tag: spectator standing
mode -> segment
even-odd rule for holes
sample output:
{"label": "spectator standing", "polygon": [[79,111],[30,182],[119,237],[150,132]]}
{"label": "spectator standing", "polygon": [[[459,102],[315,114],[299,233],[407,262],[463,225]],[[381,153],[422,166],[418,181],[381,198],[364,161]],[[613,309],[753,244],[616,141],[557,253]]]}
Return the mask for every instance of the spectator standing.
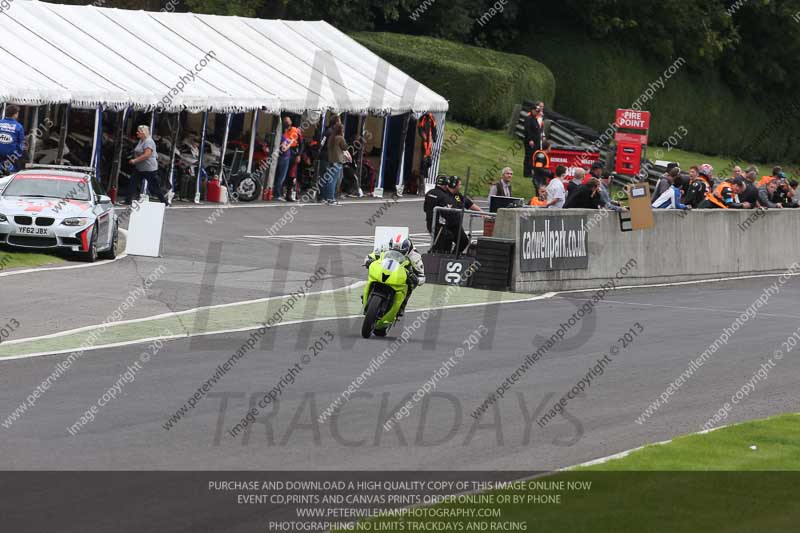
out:
{"label": "spectator standing", "polygon": [[763,208],[783,208],[782,204],[774,201],[776,199],[775,195],[778,185],[774,180],[766,183],[762,186],[758,188],[758,204]]}
{"label": "spectator standing", "polygon": [[683,181],[679,176],[670,181],[670,187],[655,199],[652,203],[652,207],[655,209],[673,209],[690,210],[691,206],[686,205],[681,202],[682,191],[681,186]]}
{"label": "spectator standing", "polygon": [[[444,175],[439,175],[436,181],[436,187],[426,193],[423,207],[426,217],[426,226],[429,234],[433,234],[434,230],[434,223],[433,219],[435,207],[452,207],[454,201],[447,187],[448,181],[448,177]],[[441,221],[437,221],[437,224],[442,224],[444,219],[440,214]]]}
{"label": "spectator standing", "polygon": [[625,207],[620,205],[619,202],[613,201],[611,200],[609,191],[611,178],[610,174],[608,174],[599,179],[599,184],[598,193],[600,197],[600,207],[617,212],[623,212],[628,210]]}
{"label": "spectator standing", "polygon": [[500,180],[492,185],[489,192],[489,196],[495,196],[512,197],[512,186],[511,184],[513,176],[513,170],[509,167],[505,167],[502,171],[502,176]]}
{"label": "spectator standing", "polygon": [[694,180],[698,177],[699,173],[699,168],[696,164],[689,167],[688,174],[688,179],[684,180],[682,186],[683,197],[686,198],[689,191],[690,187]]}
{"label": "spectator standing", "polygon": [[126,205],[132,205],[133,200],[138,198],[141,192],[142,181],[146,180],[148,187],[148,192],[156,195],[161,202],[169,206],[169,202],[162,192],[158,177],[158,169],[156,145],[151,136],[149,127],[145,125],[139,125],[135,134],[139,140],[133,151],[134,157],[128,161],[135,169],[130,178]]}
{"label": "spectator standing", "polygon": [[544,174],[545,178],[551,178],[548,183],[546,188],[547,196],[547,208],[560,208],[564,207],[566,197],[564,185],[560,178],[558,176],[552,177],[552,173],[548,170],[544,170]]}
{"label": "spectator standing", "polygon": [[588,180],[586,184],[580,186],[574,195],[570,196],[569,200],[565,203],[564,207],[569,208],[598,209],[602,204],[599,190],[601,181],[593,177]]}
{"label": "spectator standing", "polygon": [[531,163],[533,168],[532,173],[534,188],[538,188],[538,186],[546,184],[546,179],[544,176],[544,171],[548,169],[550,165],[550,159],[549,155],[552,145],[549,141],[544,141],[541,149],[534,152],[532,156]]}
{"label": "spectator standing", "polygon": [[543,131],[543,119],[544,103],[538,100],[526,117],[524,125],[525,127],[525,151],[523,167],[523,175],[526,177],[533,177],[532,170],[533,153],[542,149]]}
{"label": "spectator standing", "polygon": [[291,146],[292,142],[288,135],[292,124],[291,118],[287,116],[283,120],[283,129],[280,142],[278,149],[278,154],[275,178],[273,189],[274,199],[280,201],[286,201],[283,197],[283,186],[288,173],[291,162],[292,151]]}
{"label": "spectator standing", "polygon": [[325,200],[328,205],[339,205],[336,199],[336,189],[342,178],[343,166],[348,160],[346,153],[348,148],[344,136],[344,129],[342,123],[338,122],[334,127],[332,135],[327,147],[328,157],[330,167],[326,175],[327,182],[326,185],[327,192]]}
{"label": "spectator standing", "polygon": [[713,167],[708,164],[702,164],[697,170],[698,175],[692,182],[686,195],[685,203],[695,208],[699,207],[702,202],[706,199],[706,195],[712,191],[713,181]]}
{"label": "spectator standing", "polygon": [[668,170],[658,181],[652,195],[653,198],[657,198],[661,196],[666,191],[671,188],[675,180],[680,174],[680,167],[673,167]]}
{"label": "spectator standing", "polygon": [[[458,176],[450,176],[448,183],[449,191],[454,199],[453,208],[458,209],[462,209],[479,212],[484,211],[468,197],[461,192],[462,181]],[[464,253],[470,244],[469,238],[464,230],[466,224],[462,222],[461,227],[461,233],[458,232],[458,221],[461,216],[461,213],[453,213],[454,216],[448,217],[448,228],[453,237],[453,242],[456,243],[456,249]]]}
{"label": "spectator standing", "polygon": [[795,191],[791,188],[787,182],[787,177],[785,173],[780,171],[773,181],[777,182],[777,187],[775,195],[777,201],[783,205],[783,207],[798,207],[797,201],[795,197]]}
{"label": "spectator standing", "polygon": [[419,119],[417,126],[417,131],[421,138],[423,154],[421,161],[420,173],[426,178],[428,178],[429,171],[433,163],[433,148],[438,139],[438,128],[434,117],[432,113],[427,113]]}
{"label": "spectator standing", "polygon": [[0,120],[0,170],[4,173],[11,173],[15,172],[19,169],[18,162],[22,158],[25,148],[25,135],[23,126],[18,121],[19,111],[19,107],[15,105],[8,105],[6,109],[6,118]]}
{"label": "spectator standing", "polygon": [[706,194],[705,200],[699,204],[698,208],[707,209],[709,208],[736,209],[750,208],[750,204],[743,204],[737,195],[745,190],[744,178],[740,178],[728,179],[719,184],[714,190],[713,193],[709,190]]}
{"label": "spectator standing", "polygon": [[580,167],[575,169],[574,174],[572,179],[568,181],[567,186],[567,200],[570,195],[575,193],[580,186],[584,183],[586,175],[586,170]]}
{"label": "spectator standing", "polygon": [[302,130],[292,124],[291,118],[286,117],[289,121],[289,126],[287,132],[287,137],[290,141],[290,165],[287,174],[288,180],[286,201],[293,202],[299,175],[298,176],[303,150],[304,142]]}
{"label": "spectator standing", "polygon": [[763,176],[758,183],[759,188],[760,187],[779,176],[782,172],[782,167],[778,166],[774,166],[772,170],[772,174],[768,176]]}
{"label": "spectator standing", "polygon": [[324,132],[320,140],[319,157],[319,163],[318,174],[320,177],[319,181],[320,197],[321,201],[327,200],[326,193],[327,195],[327,182],[325,178],[330,162],[328,155],[328,145],[334,137],[334,129],[337,123],[341,123],[340,115],[335,115],[331,120]]}
{"label": "spectator standing", "polygon": [[743,177],[745,185],[745,190],[739,194],[740,201],[748,203],[753,207],[755,207],[759,200],[759,190],[755,183],[758,172],[758,167],[751,165],[746,170]]}
{"label": "spectator standing", "polygon": [[540,186],[538,190],[538,196],[533,197],[530,202],[530,206],[535,207],[547,207],[547,188],[544,186]]}

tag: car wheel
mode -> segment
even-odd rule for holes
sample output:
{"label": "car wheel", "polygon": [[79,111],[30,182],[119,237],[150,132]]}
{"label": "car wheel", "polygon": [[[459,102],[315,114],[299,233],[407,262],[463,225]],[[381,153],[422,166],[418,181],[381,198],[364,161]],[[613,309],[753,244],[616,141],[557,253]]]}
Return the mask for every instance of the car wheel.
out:
{"label": "car wheel", "polygon": [[118,251],[118,233],[119,235],[118,225],[115,224],[113,233],[112,238],[112,242],[108,250],[98,254],[100,258],[108,260],[112,260],[116,259]]}
{"label": "car wheel", "polygon": [[93,227],[92,234],[90,238],[89,247],[88,251],[81,254],[84,261],[89,263],[93,263],[97,261],[98,256],[97,247],[97,232],[96,227]]}

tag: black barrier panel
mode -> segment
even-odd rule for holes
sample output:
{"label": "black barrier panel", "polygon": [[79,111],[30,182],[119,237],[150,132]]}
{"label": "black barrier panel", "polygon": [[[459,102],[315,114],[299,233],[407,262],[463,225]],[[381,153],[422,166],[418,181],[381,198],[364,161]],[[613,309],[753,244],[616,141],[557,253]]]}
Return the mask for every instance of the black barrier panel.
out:
{"label": "black barrier panel", "polygon": [[540,472],[508,471],[440,471],[206,472],[3,472],[0,476],[0,522],[2,530],[15,533],[42,532],[76,533],[93,532],[137,533],[206,532],[244,533],[348,531],[421,531],[636,532],[721,532],[744,531],[795,532],[800,521],[800,508],[795,501],[800,472],[599,472],[573,471],[544,475]]}
{"label": "black barrier panel", "polygon": [[530,217],[521,217],[519,221],[519,249],[520,271],[524,272],[548,270],[583,269],[588,268],[588,236],[586,228],[586,216],[532,216]]}

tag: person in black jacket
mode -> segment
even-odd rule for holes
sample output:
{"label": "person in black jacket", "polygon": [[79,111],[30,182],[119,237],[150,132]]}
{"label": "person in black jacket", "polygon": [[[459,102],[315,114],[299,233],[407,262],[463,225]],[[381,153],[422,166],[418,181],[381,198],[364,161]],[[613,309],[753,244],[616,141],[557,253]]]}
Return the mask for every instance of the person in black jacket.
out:
{"label": "person in black jacket", "polygon": [[597,178],[590,178],[586,184],[580,186],[574,193],[569,195],[563,208],[599,209],[602,204],[601,196],[599,191],[600,183]]}
{"label": "person in black jacket", "polygon": [[708,164],[702,164],[698,169],[698,175],[691,183],[683,201],[686,205],[690,205],[694,208],[698,208],[701,203],[706,199],[706,193],[713,192],[713,167]]}
{"label": "person in black jacket", "polygon": [[526,177],[532,177],[532,157],[534,152],[542,149],[543,116],[544,106],[543,102],[537,101],[532,108],[525,119],[525,151],[523,169],[523,175]]}
{"label": "person in black jacket", "polygon": [[758,170],[756,166],[751,166],[746,169],[744,176],[745,190],[739,194],[740,201],[743,203],[749,203],[751,207],[755,208],[759,199],[759,189],[755,184],[755,179],[757,178]]}
{"label": "person in black jacket", "polygon": [[[433,219],[435,207],[453,207],[455,201],[452,196],[447,187],[448,183],[448,176],[441,175],[437,177],[436,187],[432,189],[426,194],[423,207],[426,217],[426,226],[429,233],[433,233],[435,226],[441,222],[437,221],[435,225]],[[444,218],[444,215],[439,216]]]}

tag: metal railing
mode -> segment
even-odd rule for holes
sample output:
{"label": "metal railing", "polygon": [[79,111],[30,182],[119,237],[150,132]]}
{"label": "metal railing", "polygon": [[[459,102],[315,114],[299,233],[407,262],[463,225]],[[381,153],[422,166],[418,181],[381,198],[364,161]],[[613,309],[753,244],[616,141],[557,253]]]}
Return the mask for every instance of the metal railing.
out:
{"label": "metal railing", "polygon": [[[442,230],[447,224],[445,220],[439,220],[439,212],[447,212],[460,213],[462,217],[459,222],[459,235],[463,228],[463,215],[469,215],[468,227],[466,232],[468,236],[469,242],[471,245],[473,233],[472,222],[474,217],[487,218],[496,219],[496,213],[484,212],[479,212],[457,208],[453,208],[436,206],[433,210],[433,227],[434,233],[431,234],[431,251],[435,248],[436,243],[441,236]],[[460,249],[456,251],[456,257],[461,256]],[[457,235],[457,239],[460,237]]]}

